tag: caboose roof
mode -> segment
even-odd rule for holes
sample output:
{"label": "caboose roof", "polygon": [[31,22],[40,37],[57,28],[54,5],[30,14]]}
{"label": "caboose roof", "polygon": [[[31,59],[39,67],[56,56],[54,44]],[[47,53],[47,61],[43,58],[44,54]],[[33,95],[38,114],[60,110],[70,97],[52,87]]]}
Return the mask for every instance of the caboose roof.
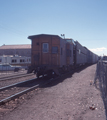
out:
{"label": "caboose roof", "polygon": [[57,37],[61,38],[57,35],[45,34],[37,34],[39,35],[34,35],[28,36],[28,39],[32,39],[37,37],[46,36],[52,36],[50,37],[54,36],[52,37]]}

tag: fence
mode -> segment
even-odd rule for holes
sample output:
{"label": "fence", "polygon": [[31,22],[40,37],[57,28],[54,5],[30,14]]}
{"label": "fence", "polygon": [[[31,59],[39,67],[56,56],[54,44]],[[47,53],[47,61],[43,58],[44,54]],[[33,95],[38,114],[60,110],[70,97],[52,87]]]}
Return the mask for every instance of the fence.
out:
{"label": "fence", "polygon": [[96,74],[95,83],[96,87],[100,89],[102,98],[104,103],[105,110],[106,116],[106,120],[107,118],[107,62],[105,61],[100,60],[97,64]]}

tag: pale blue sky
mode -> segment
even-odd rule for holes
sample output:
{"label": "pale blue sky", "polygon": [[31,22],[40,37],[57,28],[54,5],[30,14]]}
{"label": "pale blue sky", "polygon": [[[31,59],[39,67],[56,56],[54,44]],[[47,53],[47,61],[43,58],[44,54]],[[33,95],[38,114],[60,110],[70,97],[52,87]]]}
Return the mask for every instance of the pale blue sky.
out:
{"label": "pale blue sky", "polygon": [[72,39],[77,40],[84,46],[85,46],[90,49],[94,49],[92,50],[99,55],[103,55],[103,54],[107,55],[107,0],[0,0],[0,46],[4,44],[29,44],[32,42],[26,38],[30,35],[43,34],[41,33],[48,34],[55,34],[60,36],[60,34],[65,34],[66,39],[67,38],[74,38]]}

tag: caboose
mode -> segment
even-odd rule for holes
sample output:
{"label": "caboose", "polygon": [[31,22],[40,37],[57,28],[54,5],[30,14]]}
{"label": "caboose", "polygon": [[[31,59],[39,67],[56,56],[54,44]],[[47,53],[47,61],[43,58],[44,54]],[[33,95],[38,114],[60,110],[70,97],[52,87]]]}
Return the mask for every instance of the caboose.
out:
{"label": "caboose", "polygon": [[28,37],[28,39],[31,39],[31,46],[32,44],[31,51],[31,66],[29,68],[28,73],[32,72],[34,70],[37,75],[38,78],[41,74],[42,75],[44,76],[45,74],[50,75],[54,74],[59,75],[72,69],[74,63],[73,54],[73,50],[74,46],[73,41],[72,39],[64,39],[60,37],[57,35],[40,34],[38,35],[33,35]]}

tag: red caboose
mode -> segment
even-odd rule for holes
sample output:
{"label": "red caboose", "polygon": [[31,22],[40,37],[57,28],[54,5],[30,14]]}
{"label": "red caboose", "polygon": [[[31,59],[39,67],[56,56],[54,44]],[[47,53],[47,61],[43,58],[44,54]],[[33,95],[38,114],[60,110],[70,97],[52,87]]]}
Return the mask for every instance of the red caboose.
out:
{"label": "red caboose", "polygon": [[71,69],[73,65],[73,48],[72,39],[64,39],[58,36],[59,35],[55,35],[39,34],[41,35],[36,35],[30,36],[27,38],[32,40],[31,51],[31,66],[29,70],[27,71],[30,72],[35,71],[38,77],[45,74],[52,75],[52,73],[54,73],[58,75],[62,73]]}

